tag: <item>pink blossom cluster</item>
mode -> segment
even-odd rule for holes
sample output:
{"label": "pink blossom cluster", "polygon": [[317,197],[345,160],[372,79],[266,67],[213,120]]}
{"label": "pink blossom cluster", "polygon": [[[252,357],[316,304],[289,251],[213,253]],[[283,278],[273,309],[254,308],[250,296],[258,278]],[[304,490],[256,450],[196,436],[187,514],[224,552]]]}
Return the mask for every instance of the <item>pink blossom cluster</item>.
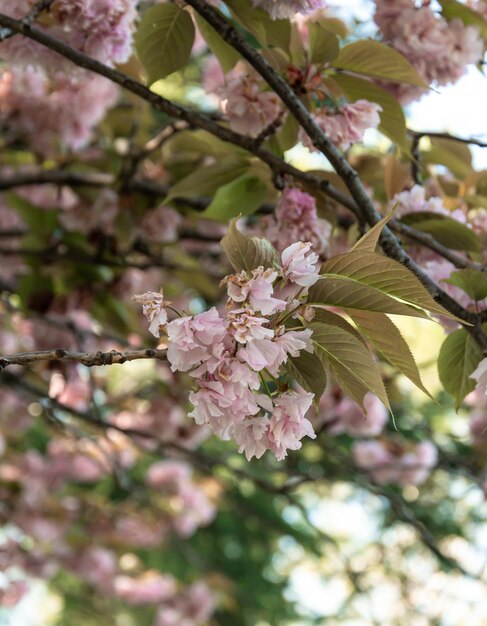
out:
{"label": "pink blossom cluster", "polygon": [[171,243],[178,240],[178,230],[182,222],[182,217],[180,213],[171,207],[167,206],[160,206],[145,213],[143,218],[139,226],[139,230],[144,239],[150,242],[161,243]]}
{"label": "pink blossom cluster", "polygon": [[251,0],[254,7],[263,9],[269,13],[273,19],[282,19],[294,17],[298,13],[307,13],[312,12],[321,8],[324,6],[324,0]]}
{"label": "pink blossom cluster", "polygon": [[[296,242],[282,251],[280,269],[259,267],[228,276],[221,283],[227,287],[227,313],[222,317],[215,308],[201,314],[175,318],[164,327],[167,338],[167,357],[173,371],[187,372],[195,379],[196,389],[188,397],[193,406],[190,416],[200,425],[208,425],[214,433],[224,439],[234,439],[250,461],[253,456],[259,458],[269,449],[280,460],[286,456],[288,450],[300,449],[303,436],[315,437],[312,426],[305,416],[315,395],[300,390],[270,391],[269,384],[273,385],[288,357],[297,357],[303,349],[312,353],[311,329],[288,329],[284,324],[285,320],[298,315],[305,305],[304,298],[308,288],[318,280],[317,254],[311,252],[311,243]],[[146,308],[146,315],[152,328],[163,329],[166,316],[162,294],[150,292],[136,297]]]}
{"label": "pink blossom cluster", "polygon": [[327,432],[334,436],[344,433],[354,437],[372,437],[381,434],[388,420],[388,411],[382,402],[373,394],[369,392],[364,397],[365,414],[358,404],[340,390],[337,385],[324,393],[320,401],[316,418],[313,423],[325,427]]}
{"label": "pink blossom cluster", "polygon": [[[346,104],[337,109],[332,109],[325,106],[319,108],[314,112],[313,117],[314,121],[328,138],[332,142],[339,148],[344,150],[348,149],[351,145],[362,141],[365,131],[370,128],[376,128],[380,123],[380,113],[383,108],[379,105],[362,99],[352,103]],[[300,132],[300,138],[304,145],[311,150],[316,150],[312,141],[302,129]]]}
{"label": "pink blossom cluster", "polygon": [[0,78],[0,119],[8,128],[11,134],[27,141],[33,149],[44,156],[63,149],[79,150],[87,145],[92,138],[93,129],[103,118],[109,108],[115,105],[118,98],[118,88],[105,78],[86,74],[72,75],[59,72],[49,77],[42,69],[29,67],[4,70]]}
{"label": "pink blossom cluster", "polygon": [[[112,65],[126,62],[131,56],[137,17],[137,0],[54,0],[48,14],[48,20],[41,20],[36,26],[52,36],[62,40],[70,46],[106,64]],[[67,62],[59,55],[49,51],[41,45],[21,36],[17,36],[0,43],[0,58],[12,63],[28,65],[32,64],[41,65],[47,70],[58,69]],[[37,0],[0,0],[0,12],[18,19],[24,18],[32,8]]]}
{"label": "pink blossom cluster", "polygon": [[373,480],[379,484],[393,484],[401,486],[422,484],[426,480],[437,461],[437,449],[431,441],[424,441],[418,444],[400,443],[393,441],[370,440],[372,441],[361,441],[354,444],[353,449],[354,460],[358,467],[367,471]]}
{"label": "pink blossom cluster", "polygon": [[218,94],[222,101],[221,106],[232,130],[255,138],[278,117],[282,110],[279,98],[273,91],[261,91],[262,82],[258,77],[251,75],[241,75],[229,79],[224,87],[219,89]]}
{"label": "pink blossom cluster", "polygon": [[161,461],[151,465],[147,471],[146,482],[150,487],[170,496],[172,512],[171,519],[171,525],[177,533],[183,537],[190,537],[199,526],[206,525],[212,521],[216,511],[213,504],[206,495],[203,489],[196,484],[193,479],[191,469],[187,464],[177,461]]}
{"label": "pink blossom cluster", "polygon": [[[19,586],[14,572],[23,571],[32,577],[53,578],[62,567],[108,596],[115,596],[134,606],[153,605],[159,613],[155,624],[163,623],[159,614],[167,619],[178,614],[187,621],[175,622],[196,626],[208,618],[214,607],[214,596],[202,580],[184,589],[171,575],[138,567],[136,572],[120,570],[117,552],[125,553],[133,549],[159,546],[169,532],[174,531],[184,537],[190,536],[198,527],[211,521],[216,510],[202,487],[194,482],[191,468],[181,461],[166,461],[153,464],[146,475],[153,505],[158,508],[157,516],[145,510],[134,510],[133,502],[121,503],[112,510],[96,496],[81,501],[75,492],[70,494],[65,490],[68,480],[95,482],[109,475],[115,466],[122,470],[129,468],[122,453],[116,459],[104,444],[104,438],[98,438],[96,442],[88,439],[53,438],[49,443],[45,456],[34,450],[23,453],[8,452],[0,463],[0,481],[2,485],[2,500],[8,510],[8,525],[16,530],[14,538],[3,537],[0,546],[0,570],[8,576],[8,584],[0,590],[0,604],[9,606],[19,601],[28,588]],[[71,532],[75,524],[78,530],[74,537]]]}
{"label": "pink blossom cluster", "polygon": [[436,213],[450,217],[462,223],[466,222],[465,214],[460,208],[450,212],[444,205],[440,197],[427,194],[427,190],[422,185],[415,185],[410,189],[399,193],[394,196],[391,202],[392,205],[399,204],[394,217],[400,218],[411,213],[424,212]]}
{"label": "pink blossom cluster", "polygon": [[[425,2],[418,8],[414,0],[376,0],[375,21],[379,28],[385,42],[403,54],[417,70],[427,84],[445,85],[458,80],[464,73],[467,65],[476,63],[482,59],[484,46],[478,26],[465,25],[459,18],[448,21],[439,15]],[[423,89],[407,85],[394,85],[393,90],[403,103],[413,101],[427,92]]]}
{"label": "pink blossom cluster", "polygon": [[315,198],[309,194],[297,188],[287,187],[283,192],[273,214],[261,218],[258,225],[262,236],[269,240],[277,250],[281,251],[296,241],[310,241],[313,245],[313,251],[323,256],[327,253],[333,226],[328,222],[318,217]]}

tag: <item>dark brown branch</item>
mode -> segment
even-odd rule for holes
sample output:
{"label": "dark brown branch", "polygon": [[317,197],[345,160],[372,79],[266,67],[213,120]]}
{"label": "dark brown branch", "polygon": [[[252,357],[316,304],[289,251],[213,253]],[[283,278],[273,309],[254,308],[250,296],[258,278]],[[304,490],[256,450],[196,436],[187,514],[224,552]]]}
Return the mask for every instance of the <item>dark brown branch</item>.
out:
{"label": "dark brown branch", "polygon": [[165,350],[148,349],[137,350],[133,350],[122,352],[117,351],[89,353],[81,352],[72,352],[61,349],[54,349],[52,350],[33,352],[27,352],[6,356],[0,356],[0,370],[12,365],[17,365],[26,366],[40,362],[67,361],[80,363],[88,367],[121,364],[131,361],[143,359],[149,359],[166,360],[166,354]]}
{"label": "dark brown branch", "polygon": [[482,148],[487,148],[487,141],[472,137],[466,138],[456,136],[446,132],[428,131],[416,131],[408,129],[408,132],[415,138],[419,141],[422,137],[428,137],[433,138],[444,139],[452,141],[466,144],[475,145]]}
{"label": "dark brown branch", "polygon": [[[254,140],[234,132],[215,122],[209,117],[183,107],[165,99],[123,73],[107,66],[68,46],[63,42],[18,20],[0,14],[0,25],[36,41],[55,51],[79,66],[106,77],[150,103],[154,109],[183,120],[192,126],[204,129],[225,141],[242,147],[260,158],[276,173],[286,173],[300,180],[315,184],[319,181],[318,188],[364,219],[370,225],[376,224],[382,217],[369,197],[355,170],[315,123],[310,113],[280,75],[268,64],[222,16],[203,0],[188,0],[189,4],[218,31],[220,35],[238,51],[257,70],[280,97],[310,137],[316,147],[325,154],[351,193],[353,200],[324,181],[300,171],[286,163],[272,153],[256,145]],[[487,340],[480,326],[481,317],[467,311],[447,294],[410,258],[389,227],[384,227],[381,236],[381,245],[387,255],[405,265],[419,277],[435,299],[460,319],[474,326],[473,334],[482,347],[487,351]]]}

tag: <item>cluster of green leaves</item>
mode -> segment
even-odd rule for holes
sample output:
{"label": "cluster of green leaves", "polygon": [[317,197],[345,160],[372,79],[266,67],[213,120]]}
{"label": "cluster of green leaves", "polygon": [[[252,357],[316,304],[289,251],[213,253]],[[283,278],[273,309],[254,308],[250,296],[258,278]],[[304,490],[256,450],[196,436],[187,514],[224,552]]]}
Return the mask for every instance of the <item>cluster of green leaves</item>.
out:
{"label": "cluster of green leaves", "polygon": [[[298,357],[290,359],[287,369],[288,375],[309,391],[315,393],[317,402],[325,390],[328,373],[361,407],[366,393],[371,391],[390,408],[389,402],[380,371],[369,345],[428,395],[409,347],[399,330],[386,314],[391,314],[418,317],[428,317],[427,312],[455,318],[435,301],[416,276],[401,264],[375,252],[381,229],[394,212],[394,210],[363,237],[350,252],[330,258],[321,267],[319,281],[310,288],[306,303],[316,309],[313,320],[307,324],[313,331],[314,354],[304,353]],[[278,268],[278,255],[269,242],[261,238],[248,238],[239,232],[233,219],[229,230],[222,241],[222,245],[235,271],[249,271],[259,266]],[[326,307],[340,308],[352,322]]]}

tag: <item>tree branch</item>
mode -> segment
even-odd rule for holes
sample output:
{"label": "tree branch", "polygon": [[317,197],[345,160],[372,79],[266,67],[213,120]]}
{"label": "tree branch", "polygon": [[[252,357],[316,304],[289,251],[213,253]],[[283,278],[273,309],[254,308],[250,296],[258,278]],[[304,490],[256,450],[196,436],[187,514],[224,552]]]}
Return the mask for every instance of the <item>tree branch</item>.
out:
{"label": "tree branch", "polygon": [[[192,126],[204,129],[225,141],[242,147],[260,158],[275,172],[289,174],[299,180],[313,184],[319,181],[318,188],[362,218],[371,226],[377,223],[382,217],[369,197],[355,170],[315,123],[310,113],[284,80],[245,40],[222,16],[203,0],[187,0],[189,4],[218,31],[220,35],[244,57],[275,90],[319,150],[325,154],[351,193],[353,200],[332,186],[326,181],[300,171],[286,163],[272,153],[256,145],[253,139],[234,132],[198,112],[189,110],[159,96],[143,85],[119,71],[109,67],[68,46],[63,42],[21,21],[0,14],[0,25],[36,41],[57,52],[80,67],[90,70],[109,79],[150,103],[154,109],[183,120]],[[391,230],[386,226],[382,231],[380,242],[387,255],[405,265],[419,277],[435,299],[456,316],[474,327],[472,331],[477,341],[487,352],[487,339],[480,326],[481,318],[474,313],[468,312],[440,288],[409,256]]]}
{"label": "tree branch", "polygon": [[81,352],[72,352],[61,349],[54,349],[52,350],[33,352],[27,352],[6,356],[0,356],[0,371],[9,366],[14,365],[28,366],[34,363],[43,362],[68,361],[80,363],[88,367],[121,364],[131,361],[143,359],[149,359],[166,360],[166,350],[151,349],[133,350],[122,352],[117,351],[89,353]]}

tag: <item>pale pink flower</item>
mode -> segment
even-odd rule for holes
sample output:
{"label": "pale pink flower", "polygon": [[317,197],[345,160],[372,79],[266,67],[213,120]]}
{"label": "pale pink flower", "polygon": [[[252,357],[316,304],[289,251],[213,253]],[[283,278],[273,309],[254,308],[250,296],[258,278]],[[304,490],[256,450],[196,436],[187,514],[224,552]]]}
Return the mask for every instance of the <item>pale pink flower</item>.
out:
{"label": "pale pink flower", "polygon": [[323,7],[324,5],[324,0],[251,0],[253,5],[257,8],[260,8],[268,12],[273,19],[284,19],[293,17],[298,13],[309,13]]}
{"label": "pale pink flower", "polygon": [[263,237],[269,240],[279,252],[280,252],[293,243],[299,241],[308,241],[312,243],[313,251],[319,254],[327,253],[332,227],[330,223],[318,217],[316,206],[316,201],[314,197],[296,188],[289,187],[284,190],[276,207],[273,215],[265,216],[261,218],[258,225]]}
{"label": "pale pink flower", "polygon": [[168,337],[168,358],[172,370],[187,371],[193,367],[211,359],[219,361],[224,349],[223,341],[227,333],[227,324],[219,315],[216,309],[212,308],[208,311],[193,317],[185,317],[176,319],[170,322],[167,327]]}
{"label": "pale pink flower", "polygon": [[446,209],[441,198],[436,196],[427,197],[425,188],[420,185],[414,185],[411,189],[396,194],[391,201],[391,205],[399,204],[394,217],[400,218],[411,213],[420,212],[426,212],[437,213],[451,217],[462,223],[466,223],[466,218],[465,214],[462,210],[458,209],[452,212]]}
{"label": "pale pink flower", "polygon": [[275,341],[280,348],[288,355],[295,357],[299,356],[300,351],[304,350],[308,352],[313,352],[313,345],[311,340],[312,332],[311,328],[300,331],[295,331],[291,330],[280,334],[276,337]]}
{"label": "pale pink flower", "polygon": [[431,442],[425,441],[418,444],[399,445],[395,443],[388,445],[381,441],[358,441],[353,447],[353,454],[355,462],[359,467],[368,471],[373,480],[380,484],[390,483],[403,486],[411,484],[418,485],[424,482],[437,462],[437,449]]}
{"label": "pale pink flower", "polygon": [[187,464],[180,461],[160,461],[152,464],[147,470],[146,479],[147,484],[152,488],[159,489],[168,485],[178,485],[183,484],[191,480],[191,467]]}
{"label": "pale pink flower", "polygon": [[256,340],[267,339],[272,339],[274,336],[274,330],[264,327],[265,324],[268,324],[269,320],[265,318],[256,317],[251,309],[237,309],[229,312],[228,316],[229,324],[229,330],[237,342],[243,344]]}
{"label": "pale pink flower", "polygon": [[164,307],[164,297],[161,289],[161,292],[152,292],[150,291],[143,294],[136,295],[132,298],[138,303],[142,304],[142,310],[143,314],[147,319],[150,325],[149,330],[155,337],[160,338],[160,327],[167,325],[167,312]]}
{"label": "pale pink flower", "polygon": [[337,390],[323,394],[321,401],[320,399],[317,422],[327,425],[327,432],[333,435],[344,433],[353,436],[371,437],[379,435],[386,425],[388,418],[388,411],[381,401],[373,394],[369,392],[364,396],[364,403],[366,414],[357,403]]}
{"label": "pale pink flower", "polygon": [[487,390],[487,358],[482,359],[477,367],[471,375],[470,378],[474,379],[477,383],[477,387],[484,388],[484,390]]}
{"label": "pale pink flower", "polygon": [[281,110],[280,98],[272,91],[260,91],[261,81],[255,76],[240,76],[230,80],[227,85],[219,90],[219,94],[222,99],[222,107],[231,128],[237,132],[251,136],[256,137],[277,118]]}
{"label": "pale pink flower", "polygon": [[[49,14],[49,25],[40,24],[35,26],[103,63],[111,65],[126,62],[131,55],[137,16],[137,0],[55,0]],[[42,64],[45,69],[56,69],[68,67],[66,60],[59,55],[45,49],[45,47],[22,36],[15,36],[0,44],[0,57],[15,63]],[[0,0],[0,11],[18,19],[24,18],[37,0]]]}
{"label": "pale pink flower", "polygon": [[164,604],[159,610],[157,614],[155,626],[199,626],[207,623],[215,608],[215,597],[204,582],[198,582],[193,584],[177,597]]}
{"label": "pale pink flower", "polygon": [[254,456],[258,459],[269,449],[270,445],[267,437],[270,421],[268,416],[254,416],[256,417],[246,418],[240,423],[235,425],[234,429],[233,438],[239,446],[239,453],[244,452],[247,459],[249,462]]}
{"label": "pale pink flower", "polygon": [[[314,112],[313,117],[314,121],[328,138],[332,142],[339,148],[343,150],[348,149],[351,145],[362,141],[365,131],[370,128],[377,128],[380,123],[380,113],[382,109],[381,105],[364,100],[357,100],[357,102],[346,104],[335,111],[326,107],[321,107]],[[304,145],[311,150],[316,150],[313,143],[307,134],[301,130],[300,138]]]}
{"label": "pale pink flower", "polygon": [[129,603],[136,606],[150,604],[158,604],[166,601],[174,596],[176,592],[176,582],[172,576],[149,570],[137,577],[133,577],[122,575],[117,576],[114,581],[114,587],[116,595]]}
{"label": "pale pink flower", "polygon": [[319,259],[317,254],[311,251],[312,244],[308,243],[296,242],[287,247],[282,253],[282,266],[283,276],[288,280],[302,287],[311,287],[319,278],[317,263]]}
{"label": "pale pink flower", "polygon": [[273,371],[286,360],[286,354],[283,348],[276,342],[269,339],[259,339],[251,342],[240,348],[237,353],[238,358],[247,363],[254,371],[259,371],[269,367]]}
{"label": "pale pink flower", "polygon": [[[476,63],[482,58],[484,45],[478,27],[466,25],[458,17],[448,21],[433,11],[431,7],[426,5],[417,8],[413,0],[401,0],[395,3],[388,0],[377,0],[375,20],[379,27],[386,43],[396,49],[408,59],[428,85],[432,83],[443,85],[456,81],[463,75],[468,64]],[[390,86],[391,90],[404,104],[421,97],[427,91],[416,86],[395,84]]]}
{"label": "pale pink flower", "polygon": [[85,73],[70,74],[59,72],[49,77],[42,69],[29,66],[4,71],[0,78],[0,120],[14,133],[29,143],[32,148],[42,154],[55,153],[64,148],[79,150],[87,145],[91,140],[94,128],[103,118],[109,108],[113,107],[118,99],[118,88],[111,82],[103,77]]}
{"label": "pale pink flower", "polygon": [[117,560],[114,552],[106,548],[99,546],[91,546],[83,552],[80,559],[76,561],[75,567],[76,573],[90,584],[98,588],[107,593],[112,592],[113,580],[117,571]]}
{"label": "pale pink flower", "polygon": [[314,394],[301,392],[289,391],[278,396],[273,400],[274,406],[274,410],[270,420],[268,435],[270,448],[278,460],[283,460],[287,455],[287,450],[296,450],[302,447],[301,439],[305,436],[312,438],[316,437],[311,423],[305,416],[314,398]]}
{"label": "pale pink flower", "polygon": [[220,64],[216,56],[212,55],[204,61],[203,68],[202,83],[206,92],[212,94],[216,92],[221,88],[222,88],[225,82],[225,76]]}
{"label": "pale pink flower", "polygon": [[170,207],[162,206],[146,212],[140,224],[139,229],[142,235],[150,242],[165,243],[170,243],[178,240],[178,229],[182,222],[182,218],[179,212]]}
{"label": "pale pink flower", "polygon": [[221,283],[227,285],[227,289],[228,297],[235,302],[240,303],[249,302],[251,310],[259,311],[265,315],[271,315],[276,312],[283,310],[286,306],[286,302],[273,297],[274,289],[273,285],[278,275],[277,271],[269,268],[264,270],[262,266],[252,270],[252,277],[249,279],[246,272],[243,270],[238,274],[227,276]]}

